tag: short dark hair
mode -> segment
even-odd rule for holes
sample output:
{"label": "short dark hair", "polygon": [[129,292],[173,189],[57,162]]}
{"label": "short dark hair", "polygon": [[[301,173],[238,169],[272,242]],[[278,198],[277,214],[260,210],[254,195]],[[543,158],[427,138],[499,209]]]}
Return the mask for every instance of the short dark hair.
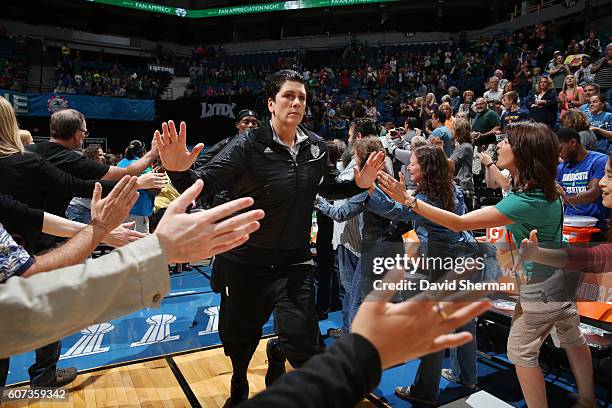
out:
{"label": "short dark hair", "polygon": [[417,124],[417,121],[415,117],[409,116],[407,118],[406,116],[404,123],[406,126],[407,127],[412,130],[416,128]]}
{"label": "short dark hair", "polygon": [[435,118],[437,118],[439,122],[444,123],[446,122],[446,115],[443,111],[439,110],[437,110],[433,112],[432,117],[435,116]]}
{"label": "short dark hair", "polygon": [[50,121],[50,134],[52,138],[64,140],[69,140],[74,136],[75,132],[82,128],[85,118],[82,113],[73,109],[63,109],[52,114]]}
{"label": "short dark hair", "polygon": [[557,136],[559,140],[559,142],[566,143],[570,142],[572,140],[576,140],[576,141],[579,145],[581,142],[580,136],[578,132],[574,129],[570,128],[560,128],[556,133]]}
{"label": "short dark hair", "polygon": [[134,159],[142,157],[142,156],[145,152],[146,148],[144,143],[138,140],[134,140],[130,142],[130,144],[126,149],[125,153],[125,157],[130,160],[134,160]]}
{"label": "short dark hair", "polygon": [[265,81],[264,88],[266,98],[270,98],[274,100],[276,95],[280,90],[284,83],[288,81],[293,81],[305,84],[303,76],[298,72],[294,70],[284,69],[271,74],[267,77]]}
{"label": "short dark hair", "polygon": [[362,137],[371,136],[377,136],[378,134],[377,127],[375,121],[369,118],[358,118],[353,121],[354,129],[354,133],[361,133]]}
{"label": "short dark hair", "polygon": [[83,155],[88,158],[94,160],[97,158],[98,154],[98,150],[101,150],[101,147],[98,145],[90,145],[83,150]]}

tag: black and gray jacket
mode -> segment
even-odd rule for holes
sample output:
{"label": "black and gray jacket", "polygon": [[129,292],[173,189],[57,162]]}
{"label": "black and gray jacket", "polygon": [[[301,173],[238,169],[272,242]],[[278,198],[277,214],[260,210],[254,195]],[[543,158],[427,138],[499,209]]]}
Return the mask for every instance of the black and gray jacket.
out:
{"label": "black and gray jacket", "polygon": [[212,159],[202,167],[184,172],[168,172],[173,184],[179,191],[183,191],[199,178],[204,179],[204,198],[225,190],[231,190],[234,197],[252,197],[255,203],[252,209],[263,209],[266,215],[260,222],[260,229],[251,235],[247,243],[222,255],[240,263],[282,266],[305,262],[311,259],[309,247],[311,220],[314,200],[317,193],[331,199],[350,197],[362,191],[353,181],[337,182],[333,171],[334,167],[329,163],[325,140],[301,126],[300,131],[308,137],[297,144],[297,153],[295,160],[288,148],[274,141],[270,122],[264,122],[262,126],[235,137]]}

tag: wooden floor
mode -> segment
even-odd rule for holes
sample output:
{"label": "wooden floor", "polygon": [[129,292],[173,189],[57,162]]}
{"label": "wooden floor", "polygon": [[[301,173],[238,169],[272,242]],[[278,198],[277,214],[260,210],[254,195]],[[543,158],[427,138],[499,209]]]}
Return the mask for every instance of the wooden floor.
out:
{"label": "wooden floor", "polygon": [[[192,406],[165,358],[152,361],[128,365],[79,375],[76,381],[66,388],[69,399],[65,402],[45,400],[26,400],[3,403],[1,408],[34,407],[38,408],[89,407],[95,408],[110,407],[126,408],[131,407],[163,408],[188,407]],[[221,347],[210,350],[176,356],[172,359],[202,407],[222,407],[228,397],[231,375],[231,362],[224,354]],[[248,373],[251,393],[251,397],[265,388],[264,379],[267,368],[265,348],[267,340],[262,340],[251,362]],[[364,400],[358,407],[375,407],[371,402]]]}

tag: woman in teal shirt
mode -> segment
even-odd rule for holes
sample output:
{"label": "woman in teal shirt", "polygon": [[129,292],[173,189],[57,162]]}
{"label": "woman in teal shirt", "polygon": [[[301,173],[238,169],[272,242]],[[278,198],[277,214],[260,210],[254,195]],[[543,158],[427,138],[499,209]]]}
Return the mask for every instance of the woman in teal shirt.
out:
{"label": "woman in teal shirt", "polygon": [[[517,122],[506,127],[507,138],[498,144],[498,167],[509,169],[514,184],[511,192],[494,207],[487,207],[460,216],[433,206],[411,196],[404,187],[403,180],[397,181],[388,175],[379,173],[380,187],[396,201],[412,208],[418,214],[454,231],[480,229],[505,225],[511,234],[517,246],[528,236],[531,230],[537,229],[540,241],[559,245],[562,239],[563,207],[555,184],[559,151],[557,137],[545,124],[533,122]],[[554,328],[559,345],[566,349],[576,380],[579,393],[578,407],[597,407],[595,400],[591,356],[589,348],[579,329],[579,317],[574,304],[570,302],[554,302],[527,300],[522,289],[519,302],[515,311],[508,341],[508,358],[516,365],[516,370],[527,405],[531,408],[547,407],[546,391],[543,376],[538,363],[539,349],[547,336]],[[535,269],[532,263],[523,263],[528,282],[522,287],[527,290],[530,285],[542,284],[554,273],[554,269],[545,267]]]}

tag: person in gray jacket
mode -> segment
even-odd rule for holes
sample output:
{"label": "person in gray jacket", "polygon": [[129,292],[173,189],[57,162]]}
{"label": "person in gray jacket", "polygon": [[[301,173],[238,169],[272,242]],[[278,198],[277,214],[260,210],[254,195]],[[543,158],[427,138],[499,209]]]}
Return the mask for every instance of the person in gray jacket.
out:
{"label": "person in gray jacket", "polygon": [[[0,318],[0,359],[24,352],[61,338],[89,325],[123,315],[141,307],[158,305],[162,297],[170,288],[166,264],[187,262],[203,259],[243,244],[259,226],[258,220],[265,216],[262,210],[253,210],[231,218],[227,217],[252,205],[252,198],[244,198],[227,203],[212,210],[189,214],[184,212],[202,190],[203,183],[198,181],[169,206],[155,233],[104,256],[79,265],[101,241],[104,236],[122,222],[137,196],[137,178],[125,176],[105,200],[93,200],[92,205],[93,221],[62,246],[43,255],[33,258],[19,246],[0,228],[0,254],[11,254],[0,262],[2,275],[15,270],[0,287],[0,302],[3,312]],[[99,186],[95,197],[101,195]]]}

